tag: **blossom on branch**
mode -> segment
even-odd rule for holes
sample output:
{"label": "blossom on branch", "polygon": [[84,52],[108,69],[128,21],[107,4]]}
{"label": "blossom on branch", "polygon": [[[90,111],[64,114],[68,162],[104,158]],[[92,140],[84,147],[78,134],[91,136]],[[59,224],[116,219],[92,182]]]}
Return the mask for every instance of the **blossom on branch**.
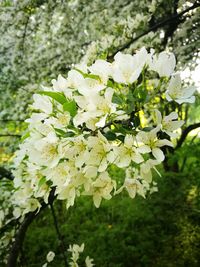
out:
{"label": "blossom on branch", "polygon": [[[153,122],[147,112],[158,97],[158,92],[149,86],[155,78],[156,72],[162,77],[159,82],[160,89],[167,88],[165,95],[168,101],[175,100],[178,104],[194,101],[193,89],[182,89],[180,77],[176,72],[174,75],[175,59],[173,53],[162,52],[158,55],[154,55],[152,50],[149,54],[144,47],[132,55],[119,52],[115,55],[113,63],[100,59],[96,60],[91,66],[81,65],[69,71],[67,78],[59,75],[57,80],[52,81],[53,86],[49,88],[45,87],[33,97],[33,113],[27,121],[29,123],[28,132],[24,137],[19,151],[17,151],[15,162],[16,166],[14,182],[16,189],[13,195],[13,201],[16,206],[14,213],[15,217],[40,208],[40,201],[44,200],[47,204],[50,191],[54,188],[57,199],[65,200],[67,208],[74,205],[76,198],[82,195],[92,196],[95,207],[99,207],[103,199],[110,199],[114,195],[126,190],[132,199],[137,195],[144,197],[149,193],[156,191],[156,186],[153,180],[153,170],[158,173],[157,166],[165,160],[164,146],[173,146],[170,137],[177,137],[174,131],[183,125],[183,121],[178,119],[178,115],[175,111],[166,116],[162,115],[160,111],[156,110],[156,117]],[[125,175],[125,179],[117,182],[111,171],[112,167],[122,169]],[[74,250],[73,262],[76,263],[77,255]],[[91,260],[87,259],[87,265],[92,266]],[[163,139],[163,133],[169,136]],[[143,122],[146,118],[145,128]]]}

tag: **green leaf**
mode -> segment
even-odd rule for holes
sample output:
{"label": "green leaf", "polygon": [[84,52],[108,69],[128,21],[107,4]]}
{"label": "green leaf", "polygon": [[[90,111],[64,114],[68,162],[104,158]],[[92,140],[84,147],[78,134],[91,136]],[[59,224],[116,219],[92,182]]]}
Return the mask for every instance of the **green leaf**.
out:
{"label": "green leaf", "polygon": [[58,128],[54,128],[57,134],[62,135],[62,136],[66,134],[66,131],[64,131]]}
{"label": "green leaf", "polygon": [[122,142],[124,142],[125,136],[124,135],[121,135],[117,136],[117,138],[118,139]]}
{"label": "green leaf", "polygon": [[46,183],[46,178],[44,176],[39,180],[38,187],[40,187],[44,184]]}
{"label": "green leaf", "polygon": [[108,54],[108,53],[109,52],[105,51],[101,53],[99,57],[99,59],[106,60],[107,60]]}
{"label": "green leaf", "polygon": [[67,100],[65,96],[61,93],[57,92],[45,91],[39,91],[38,94],[43,95],[45,95],[50,97],[58,102],[63,105]]}
{"label": "green leaf", "polygon": [[30,132],[28,132],[22,136],[21,139],[22,142],[27,138],[30,136]]}
{"label": "green leaf", "polygon": [[141,129],[143,130],[142,131],[148,132],[152,130],[154,128],[152,127],[145,127]]}
{"label": "green leaf", "polygon": [[113,81],[109,80],[107,82],[107,87],[109,87],[114,88],[114,84]]}
{"label": "green leaf", "polygon": [[73,118],[77,113],[77,108],[76,103],[73,99],[72,101],[66,101],[63,105],[63,107],[64,111],[68,111]]}
{"label": "green leaf", "polygon": [[65,138],[67,137],[71,137],[75,135],[75,132],[67,130],[65,131],[62,130],[57,128],[54,128],[57,134]]}
{"label": "green leaf", "polygon": [[143,102],[145,101],[148,94],[148,91],[141,85],[137,87],[133,94],[134,94],[134,95],[137,99],[139,102]]}
{"label": "green leaf", "polygon": [[81,70],[75,68],[75,70],[82,74],[83,77],[85,78],[89,78],[94,79],[100,81],[101,81],[100,77],[98,75],[92,74],[90,72],[90,74],[82,72]]}
{"label": "green leaf", "polygon": [[117,137],[116,134],[111,131],[109,131],[104,134],[104,135],[107,139],[111,141],[116,140]]}
{"label": "green leaf", "polygon": [[68,132],[64,134],[66,135],[63,136],[64,138],[71,137],[75,136],[75,133],[71,131]]}
{"label": "green leaf", "polygon": [[112,100],[112,102],[118,104],[118,105],[122,105],[124,102],[122,98],[118,95],[115,93],[114,94]]}

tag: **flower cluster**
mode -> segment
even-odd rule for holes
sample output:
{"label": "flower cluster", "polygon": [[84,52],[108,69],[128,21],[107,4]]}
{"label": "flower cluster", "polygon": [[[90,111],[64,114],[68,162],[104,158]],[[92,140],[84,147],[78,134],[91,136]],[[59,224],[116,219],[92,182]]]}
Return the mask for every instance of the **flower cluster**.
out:
{"label": "flower cluster", "polygon": [[[80,258],[80,254],[83,253],[85,246],[83,242],[80,247],[78,244],[69,245],[69,247],[67,251],[71,253],[70,262],[69,261],[69,266],[74,267],[79,267],[79,266],[78,262]],[[55,254],[53,251],[49,251],[46,257],[46,262],[41,266],[43,267],[47,267],[51,261],[52,262],[54,260]],[[88,267],[92,267],[96,264],[93,263],[93,259],[88,256],[85,259],[85,266]]]}
{"label": "flower cluster", "polygon": [[[81,254],[84,250],[84,244],[83,242],[81,246],[80,246],[76,244],[70,245],[68,251],[72,254],[70,259],[71,259],[70,263],[68,264],[72,267],[79,267],[78,261],[80,256],[80,252]],[[85,266],[88,267],[92,267],[96,264],[93,263],[93,259],[91,259],[88,255],[85,260]]]}
{"label": "flower cluster", "polygon": [[[13,198],[16,205],[20,206],[21,212],[17,211],[16,217],[41,207],[40,200],[44,199],[47,204],[50,191],[54,188],[57,199],[66,200],[67,208],[74,205],[75,198],[81,195],[92,195],[95,206],[99,207],[102,199],[108,199],[125,189],[133,199],[137,193],[144,197],[148,191],[156,191],[155,184],[152,180],[152,172],[165,158],[163,151],[163,146],[173,146],[170,137],[174,137],[174,130],[178,129],[185,122],[177,120],[178,116],[175,111],[169,114],[162,114],[156,109],[148,119],[148,124],[144,127],[141,122],[145,107],[156,98],[158,94],[162,94],[162,100],[169,104],[171,100],[177,105],[184,102],[194,102],[194,88],[181,88],[180,74],[174,73],[175,63],[174,53],[162,52],[157,56],[152,49],[149,54],[144,47],[133,55],[120,53],[116,54],[112,63],[102,59],[98,59],[91,66],[80,65],[68,72],[67,79],[60,75],[57,80],[53,80],[51,89],[43,86],[43,90],[33,96],[34,101],[32,107],[34,111],[32,115],[27,121],[29,125],[29,131],[24,137],[16,156],[15,163],[16,168],[14,182],[16,189]],[[123,182],[117,181],[111,174],[111,166],[124,170],[125,178]],[[152,90],[151,80],[157,78],[159,85]]]}

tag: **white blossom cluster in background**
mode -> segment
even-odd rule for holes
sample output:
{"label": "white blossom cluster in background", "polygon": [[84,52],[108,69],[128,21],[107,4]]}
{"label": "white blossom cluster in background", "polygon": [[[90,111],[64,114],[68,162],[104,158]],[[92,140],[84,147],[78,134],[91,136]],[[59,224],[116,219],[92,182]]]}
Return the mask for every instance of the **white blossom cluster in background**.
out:
{"label": "white blossom cluster in background", "polygon": [[[75,198],[81,195],[92,195],[95,207],[100,207],[102,199],[111,199],[113,195],[118,194],[125,189],[132,199],[138,194],[144,197],[149,192],[156,191],[156,186],[152,179],[152,172],[165,158],[162,148],[166,146],[173,147],[170,137],[177,137],[174,131],[181,127],[184,122],[178,119],[178,115],[175,111],[169,114],[162,114],[162,110],[154,110],[148,119],[148,123],[144,126],[142,122],[142,117],[149,117],[145,112],[155,100],[158,94],[162,95],[162,100],[167,106],[172,102],[177,105],[183,103],[192,103],[196,99],[193,95],[195,88],[182,88],[180,75],[174,72],[176,61],[173,53],[162,52],[157,56],[152,49],[149,54],[144,46],[133,55],[117,52],[112,63],[101,59],[96,60],[92,66],[80,65],[68,72],[67,79],[60,75],[57,80],[53,80],[50,88],[45,87],[33,96],[34,100],[32,107],[34,111],[32,115],[27,121],[29,125],[29,130],[20,146],[15,160],[14,183],[16,190],[13,195],[13,201],[16,206],[15,217],[40,208],[40,200],[44,199],[47,204],[50,191],[54,188],[57,199],[65,200],[67,208],[74,205]],[[125,178],[121,185],[109,172],[112,166],[124,170]],[[140,118],[139,122],[135,118]]]}

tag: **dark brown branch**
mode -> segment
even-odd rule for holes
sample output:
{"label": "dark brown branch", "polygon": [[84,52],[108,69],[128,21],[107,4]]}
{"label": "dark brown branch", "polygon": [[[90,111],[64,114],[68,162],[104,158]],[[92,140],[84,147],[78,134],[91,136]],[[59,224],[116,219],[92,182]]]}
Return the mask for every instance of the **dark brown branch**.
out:
{"label": "dark brown branch", "polygon": [[8,258],[7,267],[15,267],[17,266],[17,262],[21,248],[22,248],[24,239],[28,228],[30,225],[34,220],[50,203],[50,206],[53,202],[55,198],[55,188],[53,188],[51,192],[50,192],[48,204],[47,204],[43,202],[41,207],[39,211],[36,210],[36,211],[28,213],[25,217],[15,236],[15,239],[11,247],[10,252]]}
{"label": "dark brown branch", "polygon": [[50,205],[53,219],[55,228],[58,238],[59,242],[60,242],[60,246],[62,251],[63,258],[65,266],[66,267],[68,267],[67,256],[65,252],[66,250],[66,246],[65,246],[62,234],[60,232],[58,225],[58,223],[55,211],[53,205],[53,203],[50,204]]}
{"label": "dark brown branch", "polygon": [[9,134],[0,134],[0,137],[16,137],[20,138],[21,136],[22,135],[15,134],[11,134],[7,133]]}
{"label": "dark brown branch", "polygon": [[109,58],[112,58],[117,52],[122,51],[130,47],[130,45],[142,37],[146,35],[152,31],[155,31],[160,28],[170,23],[172,23],[177,20],[185,14],[192,10],[193,10],[200,6],[200,2],[198,1],[197,1],[190,7],[189,7],[181,12],[173,15],[172,16],[165,19],[159,22],[151,27],[147,30],[137,36],[129,41],[120,48],[115,52],[111,55],[110,54]]}
{"label": "dark brown branch", "polygon": [[182,146],[182,145],[186,138],[189,133],[190,132],[195,129],[199,128],[200,126],[200,122],[192,125],[191,125],[184,129],[180,138],[178,141],[175,149],[176,149]]}
{"label": "dark brown branch", "polygon": [[[183,22],[183,18],[178,17],[177,19],[173,20],[170,22],[169,23],[167,29],[166,27],[164,38],[162,42],[164,48],[166,48],[168,41],[169,38],[173,38],[172,37],[177,28],[179,24]],[[173,7],[173,14],[170,15],[176,16],[178,14],[177,10],[178,8],[178,4],[179,0],[174,0]]]}
{"label": "dark brown branch", "polygon": [[11,248],[8,260],[7,266],[10,267],[15,267],[17,263],[18,256],[24,240],[26,232],[28,228],[28,227],[34,219],[36,217],[36,213],[32,213],[34,212],[30,213],[26,216],[17,233],[15,237],[15,240]]}

